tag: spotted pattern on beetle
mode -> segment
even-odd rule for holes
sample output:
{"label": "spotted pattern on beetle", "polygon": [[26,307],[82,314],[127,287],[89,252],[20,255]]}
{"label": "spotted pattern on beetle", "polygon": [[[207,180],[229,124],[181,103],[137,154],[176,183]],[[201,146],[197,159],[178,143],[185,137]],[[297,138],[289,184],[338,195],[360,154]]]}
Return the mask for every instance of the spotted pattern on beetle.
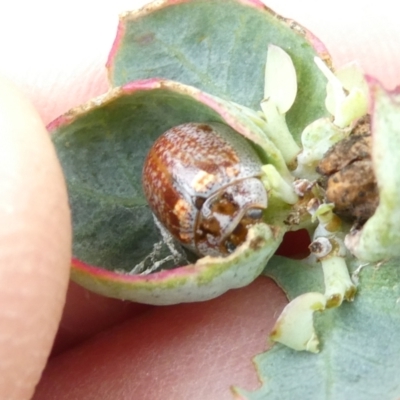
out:
{"label": "spotted pattern on beetle", "polygon": [[249,226],[262,220],[262,210],[267,207],[267,193],[260,179],[262,164],[254,150],[245,139],[226,125],[218,123],[189,123],[172,128],[160,136],[150,150],[145,161],[143,171],[143,186],[145,195],[154,214],[166,229],[185,246],[199,255],[225,255],[231,252],[245,240]]}

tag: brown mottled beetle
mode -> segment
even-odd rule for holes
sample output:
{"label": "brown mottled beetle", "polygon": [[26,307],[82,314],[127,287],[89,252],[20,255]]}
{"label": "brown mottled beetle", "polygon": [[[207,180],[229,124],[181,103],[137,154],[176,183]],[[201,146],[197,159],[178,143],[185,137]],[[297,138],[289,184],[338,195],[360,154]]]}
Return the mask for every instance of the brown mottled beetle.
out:
{"label": "brown mottled beetle", "polygon": [[338,215],[350,221],[362,224],[373,215],[379,202],[379,194],[371,158],[371,147],[370,122],[369,115],[360,120],[349,137],[339,142],[331,147],[320,162],[317,168],[318,172],[325,176],[321,183],[325,190],[326,201],[335,204],[334,212]]}
{"label": "brown mottled beetle", "polygon": [[263,209],[267,208],[267,193],[260,179],[262,165],[255,151],[245,139],[226,125],[219,123],[188,123],[173,128],[161,135],[153,145],[148,154],[143,167],[143,186],[145,195],[152,211],[165,228],[182,244],[199,255],[210,255],[217,256],[229,254],[245,241],[249,225],[262,221]]}

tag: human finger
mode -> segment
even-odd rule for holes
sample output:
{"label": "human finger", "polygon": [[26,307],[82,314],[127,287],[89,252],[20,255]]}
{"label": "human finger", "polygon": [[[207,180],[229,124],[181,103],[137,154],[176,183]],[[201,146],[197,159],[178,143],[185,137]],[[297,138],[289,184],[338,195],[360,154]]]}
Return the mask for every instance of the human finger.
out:
{"label": "human finger", "polygon": [[29,399],[46,362],[59,321],[67,287],[71,242],[71,229],[66,190],[61,170],[47,132],[36,111],[21,93],[9,82],[0,77],[0,305],[0,394],[3,399]]}

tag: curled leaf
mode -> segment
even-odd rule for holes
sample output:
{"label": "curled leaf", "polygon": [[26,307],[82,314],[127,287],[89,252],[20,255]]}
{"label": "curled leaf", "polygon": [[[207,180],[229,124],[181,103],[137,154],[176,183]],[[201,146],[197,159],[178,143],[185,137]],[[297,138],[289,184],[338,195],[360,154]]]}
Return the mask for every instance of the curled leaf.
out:
{"label": "curled leaf", "polygon": [[[132,82],[67,113],[52,124],[53,140],[66,177],[73,217],[74,237],[72,278],[91,290],[109,296],[154,304],[171,304],[177,302],[199,301],[218,296],[230,288],[244,286],[256,278],[278,246],[286,229],[282,223],[254,227],[245,244],[233,257],[197,260],[176,257],[171,250],[171,243],[164,237],[156,224],[145,200],[141,185],[143,160],[150,147],[157,137],[170,128],[188,122],[219,122],[230,126],[236,134],[241,134],[257,147],[257,153],[264,162],[286,168],[279,152],[252,120],[235,105],[183,84],[159,79]],[[151,269],[153,273],[143,274],[147,269]]]}

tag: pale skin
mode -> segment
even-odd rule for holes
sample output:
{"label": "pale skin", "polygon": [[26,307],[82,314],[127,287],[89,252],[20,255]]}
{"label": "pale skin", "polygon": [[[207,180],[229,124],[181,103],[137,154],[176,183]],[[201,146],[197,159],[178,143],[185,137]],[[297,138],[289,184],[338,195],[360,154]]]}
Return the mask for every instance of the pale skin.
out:
{"label": "pale skin", "polygon": [[[112,5],[98,6],[95,22],[88,19],[95,1],[89,0],[83,4],[73,2],[66,11],[68,18],[76,18],[73,31],[60,23],[50,23],[53,11],[40,4],[25,12],[23,27],[16,28],[10,20],[0,24],[0,47],[10,56],[0,64],[0,71],[9,79],[0,81],[0,398],[21,400],[31,398],[47,361],[57,330],[58,334],[53,352],[59,355],[50,359],[34,397],[38,400],[56,399],[231,399],[229,388],[233,384],[254,390],[259,384],[250,357],[267,349],[267,336],[286,301],[282,292],[269,279],[261,278],[247,288],[233,291],[210,302],[164,307],[150,307],[103,298],[70,283],[67,295],[71,246],[71,230],[67,196],[62,173],[44,125],[66,110],[108,90],[103,66],[115,31],[115,14],[143,2],[114,1]],[[312,0],[300,2],[271,0],[267,3],[272,9],[307,26],[327,45],[337,66],[356,58],[368,73],[377,77],[389,88],[399,83],[400,57],[398,50],[400,30],[394,8],[388,0],[364,2],[362,10],[348,1],[337,1],[328,6],[323,2],[318,6]],[[17,12],[16,5],[0,6],[0,15]],[[29,60],[23,60],[20,54],[26,54]],[[81,38],[90,36],[90,43]]]}

